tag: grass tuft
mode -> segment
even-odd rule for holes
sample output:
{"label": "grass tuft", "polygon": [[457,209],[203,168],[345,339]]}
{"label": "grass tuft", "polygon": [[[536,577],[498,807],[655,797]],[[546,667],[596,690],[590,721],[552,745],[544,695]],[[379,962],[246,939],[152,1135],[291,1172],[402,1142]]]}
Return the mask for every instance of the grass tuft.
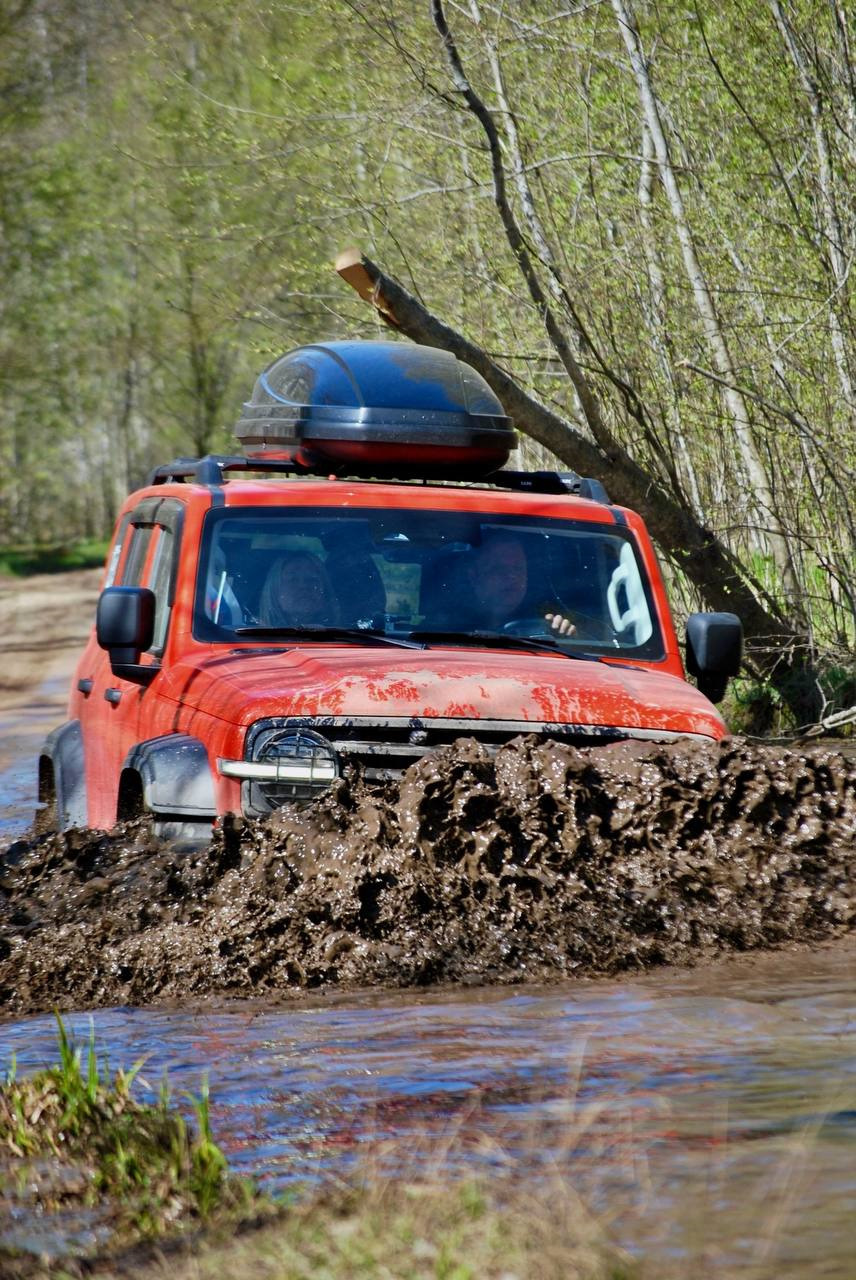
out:
{"label": "grass tuft", "polygon": [[85,1204],[110,1204],[116,1238],[130,1240],[160,1235],[179,1224],[206,1223],[215,1213],[248,1212],[255,1197],[250,1185],[229,1176],[226,1159],[212,1137],[207,1080],[198,1098],[187,1094],[197,1118],[198,1132],[175,1108],[166,1084],[153,1104],[136,1101],[131,1089],[144,1062],[140,1060],[129,1070],[118,1069],[111,1074],[106,1061],[99,1067],[92,1026],[86,1048],[74,1045],[61,1019],[57,1014],[58,1063],[27,1078],[19,1078],[14,1062],[0,1091],[0,1146],[8,1174],[10,1156],[15,1163],[48,1158],[84,1172]]}
{"label": "grass tuft", "polygon": [[572,1197],[557,1195],[557,1187],[515,1194],[506,1185],[504,1197],[497,1199],[488,1184],[429,1181],[375,1182],[363,1187],[332,1191],[293,1205],[288,1214],[257,1232],[227,1241],[208,1240],[188,1258],[171,1257],[168,1265],[156,1264],[144,1276],[149,1280],[179,1280],[293,1280],[465,1280],[610,1280],[642,1280],[640,1268],[621,1252],[608,1246],[599,1227]]}

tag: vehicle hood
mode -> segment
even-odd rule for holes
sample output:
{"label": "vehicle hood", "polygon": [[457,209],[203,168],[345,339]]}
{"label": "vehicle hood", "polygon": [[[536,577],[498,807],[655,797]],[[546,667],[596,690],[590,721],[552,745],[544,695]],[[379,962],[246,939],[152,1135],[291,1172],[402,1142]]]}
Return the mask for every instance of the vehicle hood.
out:
{"label": "vehicle hood", "polygon": [[679,677],[658,671],[514,651],[368,648],[317,645],[270,651],[247,650],[176,663],[159,678],[159,696],[241,727],[270,716],[487,719],[584,726],[605,726],[695,734],[718,739],[727,732],[724,723],[710,701]]}

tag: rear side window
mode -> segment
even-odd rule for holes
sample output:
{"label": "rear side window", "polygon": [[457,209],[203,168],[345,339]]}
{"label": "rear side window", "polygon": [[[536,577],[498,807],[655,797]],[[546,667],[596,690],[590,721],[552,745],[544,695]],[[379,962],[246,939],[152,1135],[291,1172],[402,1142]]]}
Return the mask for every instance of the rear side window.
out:
{"label": "rear side window", "polygon": [[146,585],[143,579],[148,554],[154,532],[154,526],[150,525],[132,525],[130,544],[124,563],[116,578],[116,585],[133,586]]}
{"label": "rear side window", "polygon": [[158,652],[162,650],[165,642],[170,610],[170,589],[174,558],[174,535],[172,529],[158,526],[155,532],[155,544],[148,576],[148,584],[156,596],[154,638],[151,650]]}
{"label": "rear side window", "polygon": [[179,544],[183,517],[183,507],[174,500],[160,500],[146,499],[125,519],[109,562],[106,585],[133,587],[143,586],[152,590],[155,597],[154,639],[149,652],[160,654],[165,645],[172,606],[177,564],[177,548]]}

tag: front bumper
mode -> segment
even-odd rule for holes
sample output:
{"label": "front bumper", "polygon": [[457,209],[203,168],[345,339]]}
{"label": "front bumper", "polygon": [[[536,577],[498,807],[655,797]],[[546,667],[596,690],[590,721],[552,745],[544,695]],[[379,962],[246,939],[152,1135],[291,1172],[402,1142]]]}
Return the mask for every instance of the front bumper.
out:
{"label": "front bumper", "polygon": [[[242,781],[242,809],[247,816],[263,816],[287,803],[305,801],[327,789],[347,764],[356,764],[367,781],[380,782],[400,777],[409,766],[436,750],[462,738],[474,738],[492,753],[519,735],[534,735],[578,746],[604,745],[629,739],[666,742],[684,740],[711,741],[706,735],[636,727],[477,719],[381,717],[286,717],[261,720],[252,725],[247,733],[244,760],[218,759],[219,773]],[[301,740],[313,747],[286,760],[258,759],[273,740],[291,743]]]}

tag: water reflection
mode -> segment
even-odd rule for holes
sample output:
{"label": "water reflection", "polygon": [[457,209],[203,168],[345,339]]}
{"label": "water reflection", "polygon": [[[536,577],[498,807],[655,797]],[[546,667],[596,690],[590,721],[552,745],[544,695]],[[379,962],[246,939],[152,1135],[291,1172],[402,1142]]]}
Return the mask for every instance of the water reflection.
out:
{"label": "water reflection", "polygon": [[[411,1175],[431,1168],[511,1174],[514,1179],[568,1178],[598,1212],[607,1212],[621,1242],[655,1256],[703,1259],[749,1275],[754,1267],[774,1264],[780,1275],[851,1275],[856,1245],[856,986],[851,950],[814,958],[783,956],[770,965],[712,983],[705,973],[627,983],[601,982],[556,988],[478,989],[443,993],[324,998],[287,1008],[230,1007],[168,1010],[114,1009],[93,1014],[96,1038],[114,1066],[146,1057],[144,1074],[154,1087],[166,1071],[175,1090],[193,1090],[210,1074],[215,1131],[235,1167],[256,1173],[272,1188],[351,1170],[358,1158],[375,1172]],[[2,1026],[2,1066],[16,1052],[19,1070],[30,1070],[54,1058],[53,1019],[38,1016]],[[90,1019],[76,1015],[68,1019],[78,1039],[88,1038]]]}

